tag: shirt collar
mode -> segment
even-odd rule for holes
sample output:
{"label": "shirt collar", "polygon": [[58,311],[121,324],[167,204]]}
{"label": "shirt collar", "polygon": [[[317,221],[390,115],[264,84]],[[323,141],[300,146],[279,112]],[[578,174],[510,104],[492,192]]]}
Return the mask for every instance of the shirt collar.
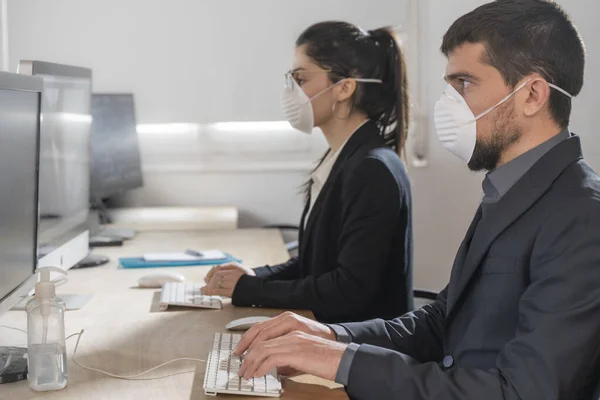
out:
{"label": "shirt collar", "polygon": [[541,159],[545,154],[562,141],[571,137],[570,131],[566,128],[558,134],[541,144],[493,171],[487,174],[483,184],[483,188],[485,196],[483,200],[492,201],[497,201],[507,193],[514,185],[518,181],[526,174],[529,169]]}
{"label": "shirt collar", "polygon": [[364,126],[369,120],[368,118],[361,124],[350,134],[346,140],[335,153],[329,152],[326,157],[323,161],[316,169],[311,175],[313,182],[318,184],[323,185],[327,179],[337,159],[345,146],[354,133]]}

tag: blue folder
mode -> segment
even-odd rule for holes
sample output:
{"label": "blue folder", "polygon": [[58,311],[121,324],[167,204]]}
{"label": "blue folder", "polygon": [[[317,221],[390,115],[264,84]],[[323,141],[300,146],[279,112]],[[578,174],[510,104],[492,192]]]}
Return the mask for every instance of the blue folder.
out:
{"label": "blue folder", "polygon": [[126,269],[143,268],[181,267],[190,266],[203,266],[218,265],[233,262],[242,262],[242,260],[236,258],[227,253],[225,253],[226,258],[217,260],[200,260],[178,261],[146,261],[143,257],[133,258],[120,258],[119,260],[121,267]]}

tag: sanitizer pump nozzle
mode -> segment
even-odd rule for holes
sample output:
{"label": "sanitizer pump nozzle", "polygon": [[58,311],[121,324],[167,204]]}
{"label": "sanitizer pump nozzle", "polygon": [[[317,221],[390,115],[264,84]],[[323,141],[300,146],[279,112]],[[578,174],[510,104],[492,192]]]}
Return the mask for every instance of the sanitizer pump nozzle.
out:
{"label": "sanitizer pump nozzle", "polygon": [[[47,317],[50,312],[50,302],[43,302],[43,300],[48,300],[56,298],[55,294],[56,292],[55,288],[63,282],[63,278],[64,277],[64,281],[66,281],[67,272],[57,267],[43,267],[35,270],[35,272],[39,275],[39,280],[35,287],[35,294],[34,298],[40,302],[41,302],[41,309],[42,315]],[[62,277],[54,281],[49,280],[51,272],[61,273],[64,276]]]}

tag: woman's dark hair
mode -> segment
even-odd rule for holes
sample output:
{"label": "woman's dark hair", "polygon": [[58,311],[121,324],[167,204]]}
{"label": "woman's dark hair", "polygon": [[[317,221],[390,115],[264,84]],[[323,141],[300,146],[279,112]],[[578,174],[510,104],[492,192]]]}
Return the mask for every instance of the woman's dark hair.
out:
{"label": "woman's dark hair", "polygon": [[382,84],[357,82],[357,88],[352,100],[352,108],[366,113],[369,118],[377,123],[381,135],[387,145],[401,154],[407,137],[409,114],[409,100],[405,62],[403,54],[390,28],[382,28],[367,32],[354,25],[344,22],[328,21],[315,24],[304,31],[296,41],[296,46],[305,46],[307,55],[322,68],[329,70],[329,79],[335,83],[345,78],[369,78],[382,80]]}
{"label": "woman's dark hair", "polygon": [[[352,99],[351,107],[363,112],[378,125],[380,134],[387,146],[402,154],[408,134],[409,112],[409,99],[406,66],[404,56],[395,38],[391,28],[386,27],[367,32],[350,23],[335,21],[327,21],[312,25],[303,32],[296,41],[296,47],[306,45],[306,54],[322,68],[328,70],[329,79],[335,84],[345,78],[381,79],[382,84],[357,82],[357,87]],[[306,201],[310,198],[310,181],[303,185]],[[320,161],[318,166],[324,161],[327,152]]]}

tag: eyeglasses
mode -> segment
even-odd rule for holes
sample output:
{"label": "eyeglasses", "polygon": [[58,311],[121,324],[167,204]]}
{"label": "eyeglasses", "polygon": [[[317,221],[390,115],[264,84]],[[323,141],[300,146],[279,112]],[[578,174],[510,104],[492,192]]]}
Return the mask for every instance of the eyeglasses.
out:
{"label": "eyeglasses", "polygon": [[299,72],[306,73],[328,73],[333,71],[331,69],[311,70],[304,70],[304,69],[300,71],[298,70],[291,70],[287,71],[284,75],[285,79],[285,87],[293,90],[294,86],[294,80],[300,86],[302,81],[298,77]]}
{"label": "eyeglasses", "polygon": [[[302,82],[294,75],[299,73],[300,71],[296,70],[289,70],[285,75],[285,82],[286,88],[293,90],[294,86],[294,80],[300,87]],[[352,79],[357,82],[368,83],[375,83],[382,84],[382,79],[366,78],[355,78],[343,77],[334,84],[336,84],[346,79]],[[326,70],[315,70],[311,71],[303,70],[301,72],[306,73],[312,73],[333,72],[333,70],[328,69]]]}

